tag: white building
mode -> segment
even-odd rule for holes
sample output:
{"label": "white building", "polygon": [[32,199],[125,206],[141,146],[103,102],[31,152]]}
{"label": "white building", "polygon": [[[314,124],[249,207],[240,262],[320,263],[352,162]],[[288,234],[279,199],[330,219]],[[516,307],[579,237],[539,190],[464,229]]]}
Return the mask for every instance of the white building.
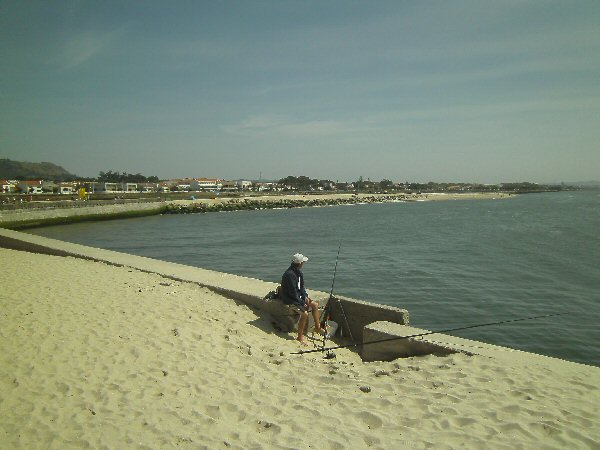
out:
{"label": "white building", "polygon": [[171,181],[175,181],[175,187],[176,185],[178,191],[188,192],[193,189],[191,188],[193,181],[187,178],[185,179],[177,180],[173,180]]}
{"label": "white building", "polygon": [[73,183],[63,182],[65,183],[59,183],[58,188],[58,192],[59,194],[70,195],[75,194],[77,190],[75,184]]}
{"label": "white building", "polygon": [[233,191],[243,191],[250,190],[252,186],[252,182],[248,180],[232,180],[230,181],[222,181],[222,190]]}
{"label": "white building", "polygon": [[24,181],[19,181],[17,185],[21,192],[27,194],[43,194],[42,184],[42,180],[26,180]]}
{"label": "white building", "polygon": [[98,182],[100,183],[96,183],[95,188],[96,192],[107,193],[119,193],[123,192],[123,187],[121,183],[117,182]]}
{"label": "white building", "polygon": [[253,187],[255,191],[282,191],[283,187],[277,183],[275,182],[256,182]]}
{"label": "white building", "polygon": [[156,183],[151,183],[145,182],[147,183],[138,183],[138,189],[142,192],[146,193],[153,192],[157,192],[158,188],[158,184]]}
{"label": "white building", "polygon": [[194,178],[190,184],[190,190],[195,191],[217,191],[222,189],[223,185],[223,181],[218,179],[200,178]]}
{"label": "white building", "polygon": [[158,184],[158,192],[171,192],[171,188],[176,186],[176,184],[175,184],[170,181],[163,181]]}
{"label": "white building", "polygon": [[122,188],[124,192],[128,192],[129,193],[134,192],[138,192],[138,183],[134,183],[127,182],[123,183],[122,184]]}
{"label": "white building", "polygon": [[13,183],[8,180],[0,180],[0,193],[10,193],[14,191],[15,187],[14,183]]}

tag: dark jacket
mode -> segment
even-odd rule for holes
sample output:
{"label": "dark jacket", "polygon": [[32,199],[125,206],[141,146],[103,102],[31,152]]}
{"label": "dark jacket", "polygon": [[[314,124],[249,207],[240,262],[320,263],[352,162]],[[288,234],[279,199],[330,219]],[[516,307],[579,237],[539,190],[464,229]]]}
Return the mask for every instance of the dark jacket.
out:
{"label": "dark jacket", "polygon": [[282,287],[281,292],[281,299],[286,304],[293,304],[304,311],[306,299],[308,296],[304,286],[304,279],[301,270],[293,264],[283,273],[281,284]]}

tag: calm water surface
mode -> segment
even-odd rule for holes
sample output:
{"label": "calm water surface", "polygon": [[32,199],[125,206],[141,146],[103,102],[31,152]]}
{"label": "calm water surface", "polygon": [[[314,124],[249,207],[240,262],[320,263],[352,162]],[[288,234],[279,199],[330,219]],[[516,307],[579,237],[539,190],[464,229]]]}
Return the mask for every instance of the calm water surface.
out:
{"label": "calm water surface", "polygon": [[293,253],[302,252],[311,258],[304,269],[308,287],[329,292],[338,246],[342,242],[335,284],[335,293],[409,309],[412,325],[433,330],[553,313],[564,313],[563,316],[474,329],[455,333],[460,336],[599,366],[600,318],[600,192],[531,194],[503,200],[463,200],[443,202],[420,202],[164,216],[78,224],[37,229],[29,232],[48,237],[278,282]]}

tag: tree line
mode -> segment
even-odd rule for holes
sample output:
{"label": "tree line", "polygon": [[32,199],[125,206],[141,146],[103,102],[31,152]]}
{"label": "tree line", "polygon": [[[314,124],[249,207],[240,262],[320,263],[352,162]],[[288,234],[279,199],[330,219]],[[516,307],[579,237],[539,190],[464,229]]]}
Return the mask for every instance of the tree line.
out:
{"label": "tree line", "polygon": [[436,182],[416,183],[407,181],[395,183],[387,178],[380,181],[365,180],[362,176],[351,182],[341,182],[337,181],[313,179],[306,176],[288,176],[277,181],[281,186],[300,191],[329,190],[336,190],[372,193],[381,192],[393,192],[398,191],[419,193],[452,191],[457,192],[515,192],[519,193],[532,192],[558,191],[572,189],[572,186],[558,185],[548,185],[525,182],[492,184],[470,183],[440,183]]}
{"label": "tree line", "polygon": [[119,183],[117,182],[126,183],[142,183],[144,182],[157,183],[161,180],[156,176],[145,176],[139,173],[135,174],[130,174],[126,172],[120,173],[118,171],[114,172],[110,170],[107,172],[100,171],[98,176],[95,181],[102,182],[112,182]]}

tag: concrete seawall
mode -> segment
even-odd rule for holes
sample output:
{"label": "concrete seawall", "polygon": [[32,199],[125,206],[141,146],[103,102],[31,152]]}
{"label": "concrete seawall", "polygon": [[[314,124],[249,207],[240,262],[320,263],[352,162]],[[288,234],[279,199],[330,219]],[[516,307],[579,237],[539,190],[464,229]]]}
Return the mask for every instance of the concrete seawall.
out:
{"label": "concrete seawall", "polygon": [[[115,265],[130,267],[143,271],[155,273],[176,280],[196,283],[228,297],[253,307],[272,317],[276,325],[285,331],[290,331],[295,325],[294,315],[278,301],[267,301],[263,298],[268,292],[276,289],[277,284],[260,280],[169,262],[71,243],[10,230],[0,229],[0,247],[30,252],[60,256],[69,256],[93,260]],[[379,321],[386,321],[404,325],[409,324],[409,316],[407,310],[339,296],[332,299],[332,319],[339,323],[344,337],[352,336],[356,342],[362,342],[365,325]],[[324,306],[329,296],[326,292],[310,290],[311,296]]]}
{"label": "concrete seawall", "polygon": [[[277,284],[260,280],[169,262],[71,243],[0,228],[0,247],[36,253],[83,258],[158,274],[176,280],[195,283],[250,306],[271,317],[274,325],[284,331],[294,329],[296,317],[278,301],[267,301],[264,297],[268,292],[276,289]],[[442,354],[457,352],[501,358],[510,355],[513,361],[516,354],[520,359],[548,357],[437,333],[424,338],[394,340],[383,344],[361,345],[375,340],[413,335],[416,329],[410,328],[409,313],[403,309],[336,295],[332,300],[332,319],[337,322],[344,338],[344,343],[348,343],[350,337],[364,360],[390,360],[400,357],[416,356],[429,353]],[[311,296],[323,306],[329,298],[329,293],[310,290]]]}
{"label": "concrete seawall", "polygon": [[78,203],[71,208],[49,206],[45,208],[40,207],[27,209],[0,210],[0,228],[15,229],[22,229],[41,226],[56,225],[93,220],[107,220],[121,218],[146,216],[160,214],[166,207],[164,202],[144,203],[131,203],[107,204],[99,205]]}

